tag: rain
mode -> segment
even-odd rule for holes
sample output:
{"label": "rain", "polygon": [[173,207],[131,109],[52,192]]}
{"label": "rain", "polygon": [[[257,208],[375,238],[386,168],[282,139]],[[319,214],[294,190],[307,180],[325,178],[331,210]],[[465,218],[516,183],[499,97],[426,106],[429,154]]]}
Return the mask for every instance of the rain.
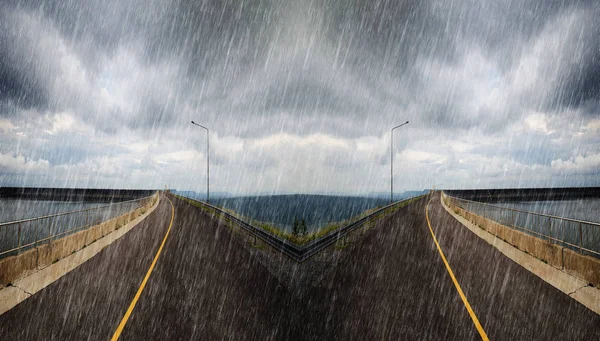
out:
{"label": "rain", "polygon": [[103,340],[108,339],[239,340],[497,340],[600,339],[600,7],[598,0],[127,0],[5,0],[0,3],[0,337],[9,340]]}

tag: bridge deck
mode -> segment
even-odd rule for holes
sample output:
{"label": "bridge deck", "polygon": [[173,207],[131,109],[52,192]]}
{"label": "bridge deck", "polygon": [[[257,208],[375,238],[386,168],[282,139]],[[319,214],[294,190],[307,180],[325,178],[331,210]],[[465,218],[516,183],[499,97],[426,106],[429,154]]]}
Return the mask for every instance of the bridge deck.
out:
{"label": "bridge deck", "polygon": [[[401,209],[386,219],[360,242],[350,248],[346,258],[317,285],[306,289],[303,295],[295,295],[248,253],[226,229],[200,211],[179,200],[173,199],[175,216],[172,229],[157,263],[120,337],[125,340],[184,339],[333,339],[362,340],[371,339],[476,340],[480,337],[435,247],[425,217],[426,199]],[[442,208],[437,194],[429,207],[429,215],[434,232],[469,302],[491,340],[541,340],[554,339],[569,340],[596,339],[600,332],[600,317],[502,255],[457,222]],[[0,317],[0,338],[15,340],[51,339],[106,340],[112,336],[139,287],[168,228],[171,216],[171,204],[163,199],[156,211],[139,226],[84,264]]]}

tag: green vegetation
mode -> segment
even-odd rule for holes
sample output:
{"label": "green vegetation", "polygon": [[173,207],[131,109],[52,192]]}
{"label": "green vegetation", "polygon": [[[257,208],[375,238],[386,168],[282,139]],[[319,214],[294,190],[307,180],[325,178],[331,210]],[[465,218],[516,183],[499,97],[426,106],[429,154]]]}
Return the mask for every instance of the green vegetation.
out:
{"label": "green vegetation", "polygon": [[342,250],[351,245],[351,243],[339,243],[334,246],[334,248],[337,250]]}
{"label": "green vegetation", "polygon": [[304,219],[297,220],[299,219],[295,218],[292,231],[292,235],[297,236],[303,236],[307,234],[307,227]]}
{"label": "green vegetation", "polygon": [[[294,225],[292,233],[286,232],[268,223],[255,220],[251,218],[243,216],[232,210],[224,208],[220,208],[235,217],[250,224],[255,227],[262,229],[276,236],[287,240],[297,245],[303,245],[320,238],[338,229],[353,223],[373,213],[382,207],[375,207],[356,216],[350,219],[329,224],[318,230],[313,232],[307,232],[307,228],[303,219],[295,219]],[[395,212],[404,207],[426,196],[425,194],[417,197],[407,200],[371,218],[367,223],[371,224],[391,213]],[[194,200],[178,195],[173,195],[193,206],[198,208],[214,217],[218,215],[220,219],[224,219],[227,224],[232,222],[228,218],[223,217],[212,209]],[[342,245],[341,249],[348,245]]]}
{"label": "green vegetation", "polygon": [[261,250],[265,249],[266,247],[264,244],[258,241],[256,236],[253,236],[249,241],[248,239],[247,243],[250,244],[250,246],[256,249]]}

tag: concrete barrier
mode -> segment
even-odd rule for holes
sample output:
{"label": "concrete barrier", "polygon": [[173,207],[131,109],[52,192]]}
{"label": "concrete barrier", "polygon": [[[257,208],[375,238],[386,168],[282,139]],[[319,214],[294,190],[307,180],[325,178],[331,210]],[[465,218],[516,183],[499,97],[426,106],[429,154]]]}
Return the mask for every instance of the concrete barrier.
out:
{"label": "concrete barrier", "polygon": [[540,238],[515,229],[466,210],[454,204],[452,199],[442,193],[444,201],[449,208],[469,221],[486,231],[520,250],[529,254],[558,269],[563,270],[572,275],[596,286],[600,286],[600,260],[593,257],[582,255],[572,250],[550,242]]}
{"label": "concrete barrier", "polygon": [[545,262],[558,269],[562,268],[563,264],[563,247],[551,243],[531,235],[503,226],[504,229],[510,231],[509,233],[513,235],[514,246],[523,251]]}
{"label": "concrete barrier", "polygon": [[52,263],[67,256],[81,249],[85,246],[85,235],[86,231],[80,231],[75,233],[53,241],[51,243],[53,244],[52,251],[52,257],[51,255]]}
{"label": "concrete barrier", "polygon": [[98,230],[100,231],[101,235],[106,235],[110,233],[115,230],[116,226],[116,222],[111,220],[98,225]]}
{"label": "concrete barrier", "polygon": [[49,244],[44,244],[39,246],[36,248],[38,252],[37,266],[38,270],[42,269],[52,264],[53,263],[52,256],[52,250],[54,245],[51,243],[47,243]]}
{"label": "concrete barrier", "polygon": [[0,288],[5,286],[36,271],[44,268],[78,251],[97,240],[115,231],[118,227],[123,226],[148,210],[157,201],[157,195],[155,195],[143,206],[133,211],[124,214],[120,216],[83,230],[56,240],[52,240],[48,243],[37,246],[20,254],[0,259]]}
{"label": "concrete barrier", "polygon": [[0,283],[4,286],[30,274],[36,271],[37,269],[38,250],[34,248],[26,251],[16,256],[8,257],[0,259]]}
{"label": "concrete barrier", "polygon": [[595,286],[600,286],[600,261],[593,257],[579,254],[575,251],[565,248],[563,251],[563,262],[565,271],[575,276],[583,279]]}

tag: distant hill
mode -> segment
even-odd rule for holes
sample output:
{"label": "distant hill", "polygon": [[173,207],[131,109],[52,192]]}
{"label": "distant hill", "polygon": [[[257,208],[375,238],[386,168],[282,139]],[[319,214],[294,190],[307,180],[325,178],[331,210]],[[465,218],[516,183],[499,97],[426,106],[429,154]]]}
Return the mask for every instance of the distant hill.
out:
{"label": "distant hill", "polygon": [[[290,231],[295,219],[304,219],[309,231],[315,230],[329,223],[338,222],[352,218],[368,210],[389,204],[389,193],[373,193],[365,196],[332,195],[318,194],[292,194],[278,195],[232,196],[228,193],[211,193],[210,204],[233,210],[242,215],[258,221],[269,223],[283,230]],[[173,191],[174,193],[199,200],[205,200],[207,196],[203,193],[197,193],[193,191]],[[412,191],[395,194],[394,199],[400,200],[426,193],[428,189],[421,191]]]}
{"label": "distant hill", "polygon": [[[185,191],[171,190],[172,193],[191,198],[201,200],[205,200],[206,198],[206,194],[205,192],[201,193],[198,193],[194,191]],[[229,198],[234,196],[229,193],[225,192],[211,192],[210,195],[210,199]]]}
{"label": "distant hill", "polygon": [[[413,191],[407,191],[400,193],[394,193],[394,200],[400,200],[420,195],[427,193],[430,189],[423,189],[425,190]],[[364,196],[366,197],[377,198],[381,198],[388,199],[389,201],[390,196],[390,192],[374,192],[366,195]]]}
{"label": "distant hill", "polygon": [[271,196],[262,196],[226,198],[211,200],[212,204],[233,210],[243,215],[259,221],[271,223],[285,230],[290,230],[295,219],[304,219],[309,230],[314,230],[328,223],[342,221],[353,217],[369,209],[388,204],[388,200],[377,198],[341,196],[312,195],[275,195]]}

